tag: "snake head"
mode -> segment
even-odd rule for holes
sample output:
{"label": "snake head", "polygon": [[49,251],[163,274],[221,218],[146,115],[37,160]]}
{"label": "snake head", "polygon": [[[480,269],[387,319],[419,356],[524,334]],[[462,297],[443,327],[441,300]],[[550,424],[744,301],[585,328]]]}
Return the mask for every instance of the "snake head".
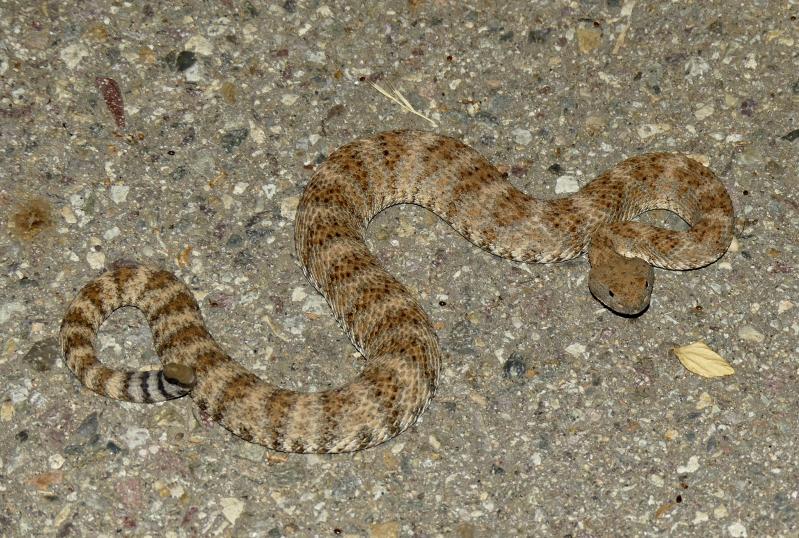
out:
{"label": "snake head", "polygon": [[611,310],[619,314],[627,316],[635,316],[641,314],[649,306],[654,279],[654,271],[652,266],[640,258],[627,258],[612,251],[605,252],[600,256],[588,256],[591,260],[591,269],[589,275],[588,286],[593,296]]}

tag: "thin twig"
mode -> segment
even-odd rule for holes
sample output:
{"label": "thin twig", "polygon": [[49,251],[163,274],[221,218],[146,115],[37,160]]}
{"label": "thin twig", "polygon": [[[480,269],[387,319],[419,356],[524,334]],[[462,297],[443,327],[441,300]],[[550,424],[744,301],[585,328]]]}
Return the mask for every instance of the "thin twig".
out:
{"label": "thin twig", "polygon": [[370,82],[370,83],[376,90],[408,112],[410,112],[428,121],[433,127],[438,127],[435,121],[416,110],[410,103],[401,93],[401,92],[392,86],[388,85],[391,93],[376,83]]}

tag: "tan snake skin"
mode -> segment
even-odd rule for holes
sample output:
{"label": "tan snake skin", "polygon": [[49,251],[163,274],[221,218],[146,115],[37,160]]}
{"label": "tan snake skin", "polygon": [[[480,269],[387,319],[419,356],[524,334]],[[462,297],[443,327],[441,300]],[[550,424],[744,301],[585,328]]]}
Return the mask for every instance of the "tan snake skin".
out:
{"label": "tan snake skin", "polygon": [[[126,401],[153,402],[190,394],[199,407],[239,437],[284,452],[344,452],[368,448],[390,439],[414,423],[433,397],[438,382],[441,352],[431,322],[406,288],[382,268],[363,240],[366,227],[374,215],[393,204],[414,203],[434,211],[470,241],[497,255],[528,262],[564,261],[587,251],[592,266],[588,285],[595,296],[618,313],[635,314],[647,308],[652,286],[652,265],[669,269],[693,269],[712,263],[726,251],[733,234],[733,207],[725,188],[706,167],[682,155],[660,153],[637,156],[621,162],[569,197],[542,201],[519,192],[478,152],[454,139],[426,132],[386,132],[336,149],[314,175],[300,200],[295,226],[296,252],[308,278],[326,298],[333,312],[367,362],[363,372],[343,387],[318,393],[298,393],[267,384],[229,357],[209,335],[191,291],[170,273],[145,266],[120,264],[85,286],[69,306],[59,334],[67,365],[85,386],[100,394]],[[164,368],[144,372],[112,370],[99,363],[92,345],[101,324],[116,309],[127,304],[143,310]],[[692,226],[688,231],[665,230],[628,220],[654,207],[674,211]]]}

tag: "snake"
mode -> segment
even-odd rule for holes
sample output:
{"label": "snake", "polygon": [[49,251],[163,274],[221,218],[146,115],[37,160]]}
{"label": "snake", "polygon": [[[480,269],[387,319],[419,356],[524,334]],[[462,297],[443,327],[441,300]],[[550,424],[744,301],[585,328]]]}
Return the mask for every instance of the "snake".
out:
{"label": "snake", "polygon": [[[365,234],[372,217],[395,204],[415,204],[433,211],[470,242],[498,256],[529,263],[561,262],[586,254],[590,265],[587,285],[592,295],[609,309],[624,316],[640,315],[650,304],[655,267],[674,271],[701,268],[719,259],[730,246],[734,229],[734,211],[728,191],[709,168],[680,153],[651,153],[628,157],[566,197],[539,199],[523,193],[475,149],[454,138],[430,132],[394,130],[359,139],[338,148],[315,171],[300,197],[294,223],[296,255],[308,280],[322,294],[352,343],[366,360],[360,373],[340,387],[314,392],[298,392],[265,382],[222,350],[206,328],[199,306],[188,286],[170,272],[146,263],[119,262],[84,286],[68,306],[61,325],[60,342],[66,364],[83,386],[98,394],[123,401],[153,403],[189,395],[203,413],[240,438],[279,451],[301,453],[340,453],[365,449],[387,441],[414,424],[430,403],[439,382],[442,353],[433,325],[414,294],[387,271],[366,244]],[[98,330],[111,313],[124,306],[133,306],[144,312],[161,365],[129,370],[107,367],[98,359],[94,345]],[[674,212],[689,225],[685,230],[664,229],[633,218],[654,208]]]}

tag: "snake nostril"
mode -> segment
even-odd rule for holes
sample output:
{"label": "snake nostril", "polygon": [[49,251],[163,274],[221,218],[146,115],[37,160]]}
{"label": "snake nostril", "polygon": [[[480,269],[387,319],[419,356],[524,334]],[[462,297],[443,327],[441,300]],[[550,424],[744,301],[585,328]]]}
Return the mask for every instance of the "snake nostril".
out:
{"label": "snake nostril", "polygon": [[613,291],[612,290],[608,290],[608,293],[610,297],[615,297],[615,295]]}

